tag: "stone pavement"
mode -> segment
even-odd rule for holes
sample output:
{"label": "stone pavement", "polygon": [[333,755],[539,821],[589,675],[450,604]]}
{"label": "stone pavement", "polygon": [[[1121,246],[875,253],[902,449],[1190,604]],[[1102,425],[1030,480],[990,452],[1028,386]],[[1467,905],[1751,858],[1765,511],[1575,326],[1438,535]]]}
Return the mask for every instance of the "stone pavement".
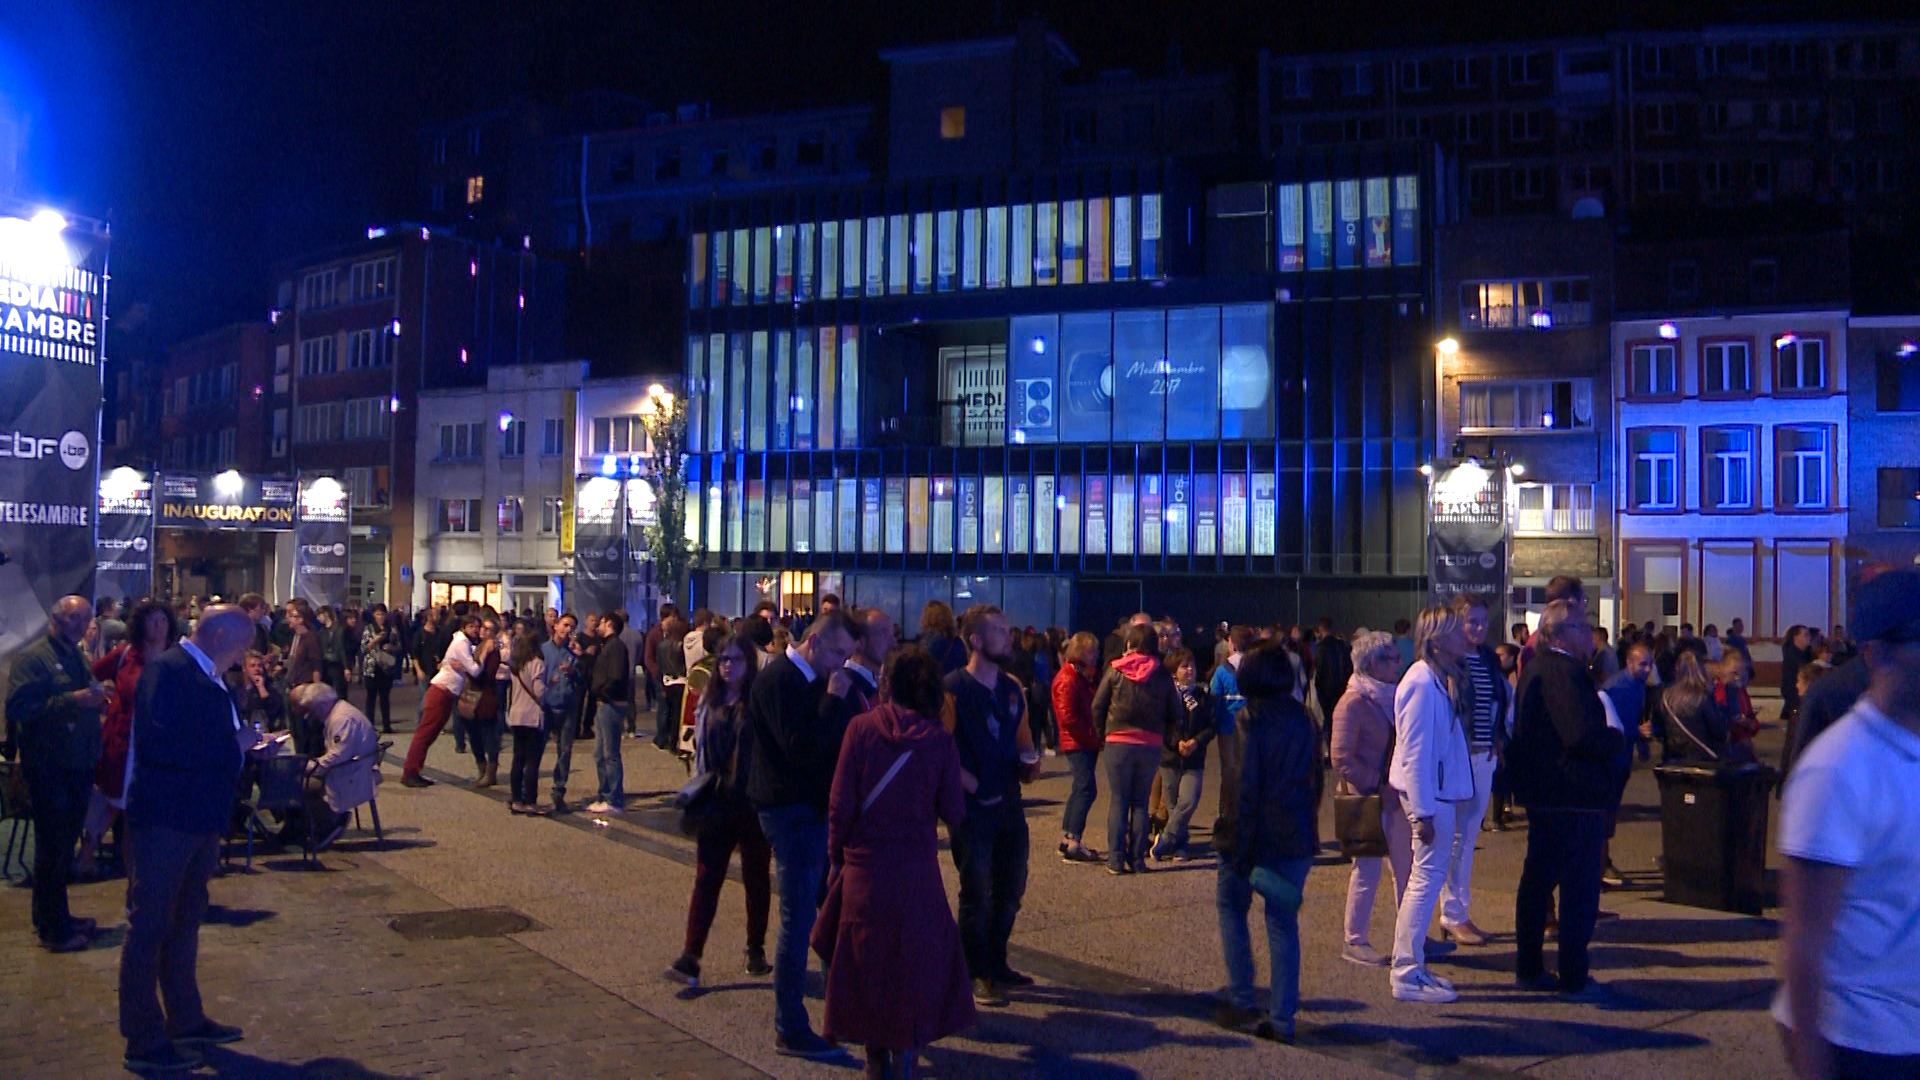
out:
{"label": "stone pavement", "polygon": [[[381,788],[386,848],[351,839],[323,858],[324,873],[291,871],[298,858],[266,860],[261,872],[216,880],[213,899],[233,914],[206,928],[202,978],[214,1010],[253,1033],[221,1069],[233,1075],[470,1075],[540,1071],[569,1076],[674,1074],[847,1077],[858,1062],[814,1066],[773,1055],[770,984],[738,973],[745,919],[740,888],[728,886],[707,954],[708,985],[693,994],[659,977],[679,950],[691,880],[692,844],[675,830],[665,802],[686,777],[680,764],[642,739],[625,742],[629,814],[528,820],[507,814],[504,789],[467,790],[474,768],[444,735],[429,758],[435,789]],[[1623,994],[1625,1007],[1610,1012],[1517,994],[1510,989],[1512,904],[1526,833],[1482,834],[1474,917],[1496,942],[1434,963],[1463,990],[1455,1006],[1421,1007],[1392,1002],[1385,971],[1351,966],[1338,958],[1347,867],[1330,855],[1310,875],[1303,913],[1302,1040],[1289,1049],[1218,1031],[1207,1020],[1221,980],[1211,858],[1123,879],[1053,857],[1059,810],[1069,783],[1052,759],[1028,799],[1034,851],[1030,887],[1014,942],[1014,964],[1041,981],[966,1034],[933,1046],[922,1059],[930,1076],[1465,1076],[1517,1071],[1544,1076],[1633,1075],[1770,1077],[1784,1074],[1766,1003],[1773,984],[1774,922],[1665,905],[1658,900],[1659,811],[1650,772],[1635,774],[1614,858],[1633,881],[1603,902],[1624,917],[1602,925],[1593,951],[1596,974]],[[24,891],[0,894],[0,988],[28,1006],[0,1016],[0,1075],[111,1072],[121,1045],[112,1034],[114,938],[77,957],[51,957],[30,947]],[[503,908],[535,924],[506,938],[410,941],[385,926],[397,913]],[[79,909],[111,926],[120,884],[81,887]],[[591,741],[576,744],[574,795],[591,786]],[[1391,904],[1377,905],[1372,932],[1376,947],[1391,942]],[[1265,984],[1264,946],[1255,914],[1255,957]],[[1089,833],[1104,835],[1104,792]],[[1208,789],[1201,818],[1210,819],[1217,789]],[[407,723],[416,697],[400,687]]]}

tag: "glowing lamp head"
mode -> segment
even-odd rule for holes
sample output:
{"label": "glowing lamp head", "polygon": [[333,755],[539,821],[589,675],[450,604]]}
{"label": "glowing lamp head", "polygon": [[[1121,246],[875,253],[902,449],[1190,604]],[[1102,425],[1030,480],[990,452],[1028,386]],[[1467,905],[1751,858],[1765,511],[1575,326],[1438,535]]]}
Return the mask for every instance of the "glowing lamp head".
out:
{"label": "glowing lamp head", "polygon": [[1676,340],[1679,336],[1679,329],[1676,324],[1669,322],[1662,322],[1658,328],[1658,333],[1659,337],[1665,340]]}
{"label": "glowing lamp head", "polygon": [[63,232],[67,227],[68,223],[62,214],[51,209],[42,209],[34,214],[30,220],[31,224],[40,229],[54,233]]}
{"label": "glowing lamp head", "polygon": [[389,409],[390,413],[398,413],[401,409],[401,399],[396,395],[389,398]]}
{"label": "glowing lamp head", "polygon": [[236,495],[244,489],[245,483],[244,479],[238,471],[230,469],[216,475],[214,479],[216,491],[223,495]]}
{"label": "glowing lamp head", "polygon": [[602,458],[600,471],[602,475],[610,477],[614,475],[617,467],[616,459],[610,456]]}
{"label": "glowing lamp head", "polygon": [[1896,350],[1896,355],[1901,358],[1909,358],[1920,352],[1920,346],[1910,339],[1902,342]]}
{"label": "glowing lamp head", "polygon": [[499,414],[498,421],[498,425],[501,432],[508,432],[514,423],[514,415],[510,412],[504,411]]}
{"label": "glowing lamp head", "polygon": [[1030,346],[1031,352],[1037,355],[1044,355],[1047,350],[1047,346],[1045,338],[1041,336],[1034,336],[1031,340]]}
{"label": "glowing lamp head", "polygon": [[1459,344],[1455,338],[1447,337],[1439,341],[1435,346],[1440,355],[1451,356],[1457,354],[1459,350]]}
{"label": "glowing lamp head", "polygon": [[1509,473],[1516,478],[1525,476],[1526,470],[1523,463],[1516,462],[1509,465]]}
{"label": "glowing lamp head", "polygon": [[1797,343],[1799,339],[1795,333],[1788,332],[1781,335],[1775,339],[1775,347],[1778,349],[1789,347]]}
{"label": "glowing lamp head", "polygon": [[1552,411],[1542,412],[1541,419],[1541,426],[1544,428],[1551,428],[1555,427],[1555,415]]}
{"label": "glowing lamp head", "polygon": [[1431,477],[1434,471],[1433,467],[1430,463],[1426,463],[1419,466],[1419,471],[1422,476]]}

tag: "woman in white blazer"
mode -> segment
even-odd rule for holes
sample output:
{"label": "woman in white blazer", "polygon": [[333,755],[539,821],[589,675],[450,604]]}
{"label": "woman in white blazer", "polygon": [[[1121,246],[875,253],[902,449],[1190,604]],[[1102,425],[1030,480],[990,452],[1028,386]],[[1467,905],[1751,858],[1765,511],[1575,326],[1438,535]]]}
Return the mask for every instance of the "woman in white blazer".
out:
{"label": "woman in white blazer", "polygon": [[1464,621],[1448,608],[1435,606],[1421,612],[1414,632],[1415,658],[1395,691],[1395,748],[1388,778],[1413,829],[1412,871],[1397,916],[1391,979],[1392,992],[1396,1000],[1442,1004],[1458,998],[1450,982],[1426,971],[1427,932],[1447,876],[1457,813],[1476,796],[1466,728],[1459,711],[1465,684],[1460,661],[1470,647]]}

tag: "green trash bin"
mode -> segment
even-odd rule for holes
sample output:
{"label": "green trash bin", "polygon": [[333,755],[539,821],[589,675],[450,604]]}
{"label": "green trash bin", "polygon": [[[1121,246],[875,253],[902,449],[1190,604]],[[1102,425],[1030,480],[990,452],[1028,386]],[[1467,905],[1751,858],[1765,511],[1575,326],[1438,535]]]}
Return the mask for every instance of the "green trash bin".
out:
{"label": "green trash bin", "polygon": [[1769,796],[1779,773],[1765,765],[1716,766],[1703,763],[1655,767],[1660,792],[1665,900],[1670,903],[1761,916],[1765,900],[1765,869]]}

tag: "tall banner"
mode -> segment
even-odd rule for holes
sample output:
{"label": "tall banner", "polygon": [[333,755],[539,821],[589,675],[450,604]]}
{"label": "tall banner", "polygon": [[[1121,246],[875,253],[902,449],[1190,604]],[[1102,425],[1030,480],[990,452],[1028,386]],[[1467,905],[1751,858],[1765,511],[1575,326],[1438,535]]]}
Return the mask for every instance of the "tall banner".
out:
{"label": "tall banner", "polygon": [[95,599],[109,598],[129,602],[151,595],[154,558],[154,508],[152,476],[123,466],[101,477],[99,489],[96,560]]}
{"label": "tall banner", "polygon": [[1428,543],[1428,564],[1432,602],[1449,605],[1459,594],[1475,595],[1485,599],[1491,627],[1505,626],[1508,564],[1508,535],[1503,473],[1469,461],[1436,467],[1430,481],[1431,520]]}
{"label": "tall banner", "polygon": [[295,552],[292,594],[316,606],[344,606],[349,598],[350,500],[346,485],[330,476],[305,477],[299,481],[298,516],[295,526]]}
{"label": "tall banner", "polygon": [[574,597],[573,608],[582,615],[620,609],[626,606],[622,573],[626,549],[626,530],[620,520],[619,507],[621,492],[620,481],[604,476],[579,479],[575,504]]}
{"label": "tall banner", "polygon": [[93,597],[96,570],[95,533],[98,492],[97,443],[101,397],[100,350],[104,335],[103,316],[107,237],[44,212],[31,218],[0,215],[0,663],[46,628],[49,607],[65,594]]}

